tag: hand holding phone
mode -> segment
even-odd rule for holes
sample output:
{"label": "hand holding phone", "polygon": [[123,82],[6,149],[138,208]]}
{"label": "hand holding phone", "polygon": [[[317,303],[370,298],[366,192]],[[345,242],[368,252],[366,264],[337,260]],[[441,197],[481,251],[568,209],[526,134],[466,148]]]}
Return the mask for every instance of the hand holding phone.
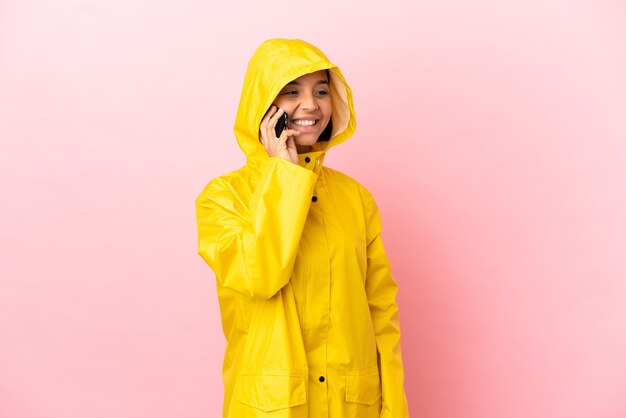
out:
{"label": "hand holding phone", "polygon": [[[292,130],[287,127],[288,121],[288,117],[284,110],[272,105],[261,121],[259,131],[259,140],[262,144],[270,157],[279,157],[298,165],[299,159],[295,142],[295,139],[301,132],[297,130]],[[286,132],[286,137],[281,140],[280,135]]]}

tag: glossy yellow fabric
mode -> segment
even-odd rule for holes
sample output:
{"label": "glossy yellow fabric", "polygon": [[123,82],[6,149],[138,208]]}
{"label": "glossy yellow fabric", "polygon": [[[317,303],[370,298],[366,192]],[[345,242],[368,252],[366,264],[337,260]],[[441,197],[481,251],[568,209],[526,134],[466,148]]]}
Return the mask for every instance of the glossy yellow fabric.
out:
{"label": "glossy yellow fabric", "polygon": [[[262,43],[249,62],[235,125],[235,138],[248,159],[245,166],[210,181],[196,200],[199,253],[216,274],[223,330],[228,341],[222,370],[225,390],[223,418],[270,417],[291,418],[408,418],[401,350],[396,293],[397,289],[381,239],[381,220],[375,201],[364,187],[348,176],[323,165],[326,152],[353,135],[356,125],[351,91],[340,70],[317,48],[300,40],[273,39]],[[330,69],[333,133],[324,150],[299,155],[299,164],[268,156],[258,137],[260,121],[283,86],[297,77],[322,69]]]}

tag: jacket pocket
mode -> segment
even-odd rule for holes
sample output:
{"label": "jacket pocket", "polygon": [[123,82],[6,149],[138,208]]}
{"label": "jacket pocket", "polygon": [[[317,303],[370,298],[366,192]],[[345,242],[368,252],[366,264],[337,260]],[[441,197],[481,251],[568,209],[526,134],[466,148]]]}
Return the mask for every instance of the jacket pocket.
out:
{"label": "jacket pocket", "polygon": [[361,371],[350,372],[346,374],[346,389],[345,398],[346,402],[363,404],[367,405],[371,405],[377,402],[382,397],[380,375],[377,367]]}
{"label": "jacket pocket", "polygon": [[238,401],[249,406],[268,412],[280,409],[292,407],[306,403],[306,376],[298,374],[291,374],[270,373],[266,374],[240,374],[238,377],[238,392],[237,397]]}

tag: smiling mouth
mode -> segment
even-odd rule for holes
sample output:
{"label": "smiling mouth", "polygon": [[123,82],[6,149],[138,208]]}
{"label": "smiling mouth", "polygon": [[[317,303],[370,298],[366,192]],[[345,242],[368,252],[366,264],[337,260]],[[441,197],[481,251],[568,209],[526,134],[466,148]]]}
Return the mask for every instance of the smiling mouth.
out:
{"label": "smiling mouth", "polygon": [[292,123],[297,126],[312,126],[317,124],[318,120],[296,120],[292,122]]}

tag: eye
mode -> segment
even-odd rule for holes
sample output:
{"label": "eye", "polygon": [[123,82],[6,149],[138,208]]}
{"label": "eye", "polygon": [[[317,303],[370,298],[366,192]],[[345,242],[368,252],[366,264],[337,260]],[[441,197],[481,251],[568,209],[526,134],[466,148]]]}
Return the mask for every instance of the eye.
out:
{"label": "eye", "polygon": [[290,96],[288,95],[294,96],[292,95],[297,95],[298,92],[296,91],[286,91],[281,94],[286,95]]}
{"label": "eye", "polygon": [[330,94],[327,92],[329,91],[322,90],[320,92],[319,90],[317,94],[319,95],[323,95],[322,96]]}

